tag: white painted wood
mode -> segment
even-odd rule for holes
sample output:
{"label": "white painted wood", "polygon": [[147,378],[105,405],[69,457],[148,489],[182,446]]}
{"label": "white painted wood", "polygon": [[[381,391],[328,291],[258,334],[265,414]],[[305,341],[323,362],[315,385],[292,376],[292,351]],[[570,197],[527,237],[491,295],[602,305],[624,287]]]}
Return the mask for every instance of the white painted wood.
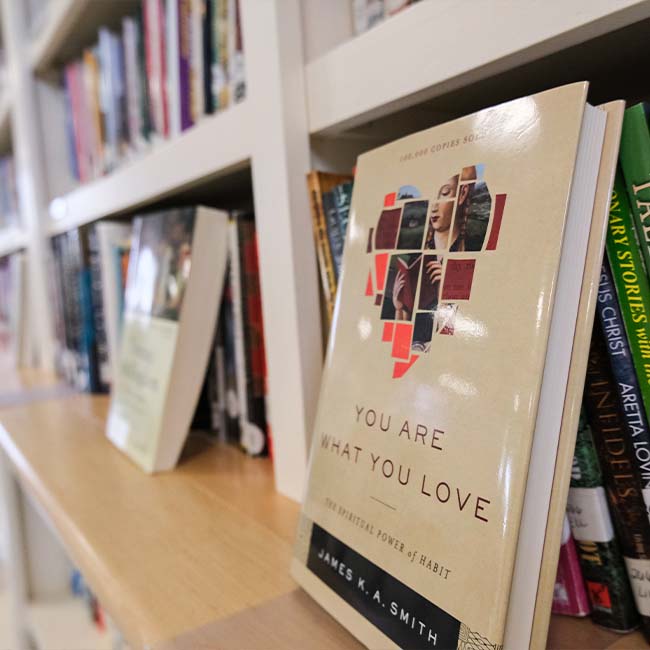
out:
{"label": "white painted wood", "polygon": [[160,143],[139,158],[126,162],[109,175],[80,186],[68,194],[53,200],[49,209],[50,217],[49,234],[56,234],[103,217],[137,209],[143,205],[167,197],[196,184],[228,173],[246,166],[251,156],[253,134],[250,102],[246,100],[215,115],[207,117],[194,127],[175,138]]}
{"label": "white painted wood", "polygon": [[27,238],[24,232],[18,228],[14,227],[7,227],[9,228],[0,229],[0,257],[16,252],[24,248],[27,243]]}
{"label": "white painted wood", "polygon": [[12,93],[11,111],[12,139],[21,223],[27,239],[26,248],[28,253],[27,272],[28,300],[26,304],[26,321],[29,327],[28,348],[33,354],[27,365],[38,364],[47,368],[52,367],[54,358],[53,329],[46,273],[48,244],[44,236],[47,199],[47,194],[42,155],[35,84],[25,52],[27,38],[25,6],[13,0],[1,0],[3,42],[6,50],[8,82]]}
{"label": "white painted wood", "polygon": [[310,165],[310,157],[304,94],[304,75],[300,9],[298,0],[241,0],[247,69],[248,101],[257,108],[253,125],[255,130],[252,166],[255,209],[258,233],[261,283],[268,377],[269,420],[272,428],[276,485],[279,491],[295,499],[302,498],[308,450],[318,394],[322,364],[319,296],[310,212],[305,177]]}
{"label": "white painted wood", "polygon": [[650,0],[573,0],[569,3],[532,0],[479,0],[474,2],[455,0],[423,0],[361,35],[346,42],[306,66],[310,133],[334,133],[445,93],[617,29],[650,16]]}
{"label": "white painted wood", "polygon": [[45,13],[38,22],[42,27],[29,49],[29,63],[33,69],[39,71],[47,68],[55,57],[58,48],[61,44],[70,34],[80,16],[92,0],[49,0]]}
{"label": "white painted wood", "polygon": [[10,462],[4,453],[0,451],[0,498],[2,502],[0,509],[0,533],[3,537],[3,545],[7,560],[7,581],[12,628],[9,633],[12,640],[12,649],[19,650],[29,650],[29,644],[26,632],[28,621],[28,585],[24,551],[25,543],[21,513],[19,486],[12,472]]}
{"label": "white painted wood", "polygon": [[325,54],[354,36],[352,9],[352,0],[301,0],[304,61],[308,63]]}

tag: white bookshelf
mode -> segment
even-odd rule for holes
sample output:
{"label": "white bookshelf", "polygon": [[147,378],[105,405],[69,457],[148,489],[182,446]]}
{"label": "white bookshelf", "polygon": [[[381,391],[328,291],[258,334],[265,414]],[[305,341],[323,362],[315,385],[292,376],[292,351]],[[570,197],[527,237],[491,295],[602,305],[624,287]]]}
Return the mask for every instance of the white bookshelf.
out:
{"label": "white bookshelf", "polygon": [[[480,81],[627,26],[650,16],[650,2],[646,0],[574,0],[568,4],[557,2],[505,2],[501,0],[462,2],[455,0],[442,0],[433,2],[421,2],[376,26],[358,37],[349,38],[306,64],[307,98],[310,133],[322,135],[336,134],[365,122],[418,104],[457,89],[467,88]],[[616,57],[616,51],[597,52],[599,58]],[[344,38],[345,32],[342,26],[338,34]]]}
{"label": "white bookshelf", "polygon": [[[19,2],[0,0],[11,92],[0,93],[0,143],[12,142],[20,177],[22,230],[0,232],[0,256],[24,249],[29,259],[30,334],[44,366],[52,350],[52,316],[48,299],[46,260],[50,236],[103,218],[123,215],[197,192],[219,198],[231,183],[245,183],[255,205],[260,257],[261,282],[268,374],[268,413],[273,436],[275,489],[297,501],[301,498],[322,367],[322,346],[318,280],[305,175],[312,166],[347,172],[359,153],[394,137],[501,100],[573,80],[637,63],[636,81],[650,94],[650,81],[640,82],[639,70],[647,71],[647,44],[650,31],[650,0],[573,0],[569,3],[495,0],[425,0],[355,38],[352,33],[350,0],[240,0],[247,78],[246,100],[204,120],[178,137],[155,145],[106,176],[80,186],[69,174],[62,116],[62,91],[57,77],[63,62],[80,55],[103,23],[115,25],[136,6],[133,1],[51,0],[39,21],[42,29],[29,40]],[[627,88],[624,74],[612,78],[612,88]],[[608,99],[608,84],[600,79],[599,93]]]}
{"label": "white bookshelf", "polygon": [[7,227],[0,230],[0,257],[2,257],[19,251],[25,248],[27,241],[26,233],[15,227]]}

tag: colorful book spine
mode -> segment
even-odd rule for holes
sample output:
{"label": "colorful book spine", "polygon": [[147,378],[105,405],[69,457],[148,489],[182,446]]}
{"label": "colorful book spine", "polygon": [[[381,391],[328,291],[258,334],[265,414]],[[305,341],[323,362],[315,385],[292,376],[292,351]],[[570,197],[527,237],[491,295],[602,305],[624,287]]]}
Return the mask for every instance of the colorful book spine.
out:
{"label": "colorful book spine", "polygon": [[650,575],[650,526],[643,496],[641,479],[636,464],[633,448],[633,442],[623,415],[616,385],[609,363],[608,355],[600,323],[595,321],[585,382],[584,402],[598,455],[611,510],[635,600],[646,634],[650,635],[650,591],[647,587],[646,576]]}
{"label": "colorful book spine", "polygon": [[617,294],[631,355],[646,416],[646,420],[650,421],[650,283],[644,270],[632,221],[632,215],[621,175],[616,174],[610,207],[606,245],[607,253]]}
{"label": "colorful book spine", "polygon": [[553,597],[552,612],[556,614],[583,617],[590,613],[590,607],[581,570],[578,556],[567,518],[565,518],[562,534],[562,541]]}
{"label": "colorful book spine", "polygon": [[640,246],[645,263],[646,270],[650,269],[650,131],[647,118],[648,104],[640,103],[625,110],[621,137],[620,152],[620,160],[624,175]]}
{"label": "colorful book spine", "polygon": [[190,42],[191,0],[179,0],[179,6],[178,12],[179,16],[179,53],[180,99],[181,130],[185,130],[193,125],[191,102],[191,92],[190,88],[191,76],[190,47]]}
{"label": "colorful book spine", "polygon": [[592,619],[599,625],[621,632],[628,631],[636,627],[639,620],[620,547],[614,532],[596,449],[586,417],[581,413],[577,434],[567,506],[567,514],[592,610]]}
{"label": "colorful book spine", "polygon": [[105,314],[102,293],[103,287],[99,246],[95,223],[87,228],[88,263],[90,282],[90,304],[92,311],[92,322],[94,330],[94,340],[96,361],[97,367],[95,392],[107,392],[111,378]]}
{"label": "colorful book spine", "polygon": [[632,439],[637,468],[642,480],[644,501],[650,513],[650,434],[638,382],[625,332],[621,311],[618,303],[609,265],[606,258],[602,267],[598,295],[597,310],[605,337],[613,376],[616,382],[624,416]]}
{"label": "colorful book spine", "polygon": [[342,261],[344,242],[338,213],[336,197],[333,190],[328,192],[323,192],[322,197],[322,208],[325,216],[327,235],[334,267],[337,283],[340,276]]}

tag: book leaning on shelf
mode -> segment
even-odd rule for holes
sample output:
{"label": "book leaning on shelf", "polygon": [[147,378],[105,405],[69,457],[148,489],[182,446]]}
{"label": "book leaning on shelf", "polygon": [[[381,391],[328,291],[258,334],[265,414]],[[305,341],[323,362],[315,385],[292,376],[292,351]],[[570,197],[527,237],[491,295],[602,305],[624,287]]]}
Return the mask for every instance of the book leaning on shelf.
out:
{"label": "book leaning on shelf", "polygon": [[[393,142],[358,158],[343,266],[315,426],[307,489],[291,573],[312,596],[369,647],[524,647],[545,645],[566,501],[555,482],[570,470],[583,384],[575,379],[576,367],[584,377],[594,300],[600,266],[623,107],[622,101],[599,110],[586,104],[587,84],[582,82],[519,99]],[[542,556],[554,548],[548,570],[542,566]]]}
{"label": "book leaning on shelf", "polygon": [[134,222],[133,239],[129,263],[118,368],[114,381],[106,430],[109,439],[147,472],[168,470],[175,466],[189,430],[202,387],[212,345],[226,269],[228,220],[227,213],[201,206],[194,208],[180,208],[138,217]]}

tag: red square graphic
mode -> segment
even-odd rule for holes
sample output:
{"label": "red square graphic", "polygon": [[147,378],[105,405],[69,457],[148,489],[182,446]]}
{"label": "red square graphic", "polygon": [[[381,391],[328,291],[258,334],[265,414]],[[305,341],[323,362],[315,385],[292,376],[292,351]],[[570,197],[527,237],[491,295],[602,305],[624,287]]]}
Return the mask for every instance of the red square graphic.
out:
{"label": "red square graphic", "polygon": [[408,360],[410,355],[412,332],[413,327],[411,323],[396,323],[395,326],[394,336],[392,350],[392,357],[400,359]]}
{"label": "red square graphic", "polygon": [[388,321],[384,323],[382,335],[382,342],[388,342],[392,341],[393,337],[394,329],[394,322]]}
{"label": "red square graphic", "polygon": [[393,375],[391,376],[395,379],[398,379],[402,377],[415,362],[420,356],[413,354],[407,362],[398,361],[394,362]]}
{"label": "red square graphic", "polygon": [[374,295],[372,279],[372,273],[373,272],[369,271],[367,279],[367,281],[365,293],[366,296],[372,296]]}
{"label": "red square graphic", "polygon": [[608,609],[611,609],[611,597],[607,585],[603,583],[594,582],[590,581],[586,581],[587,588],[589,593],[592,604],[596,607]]}
{"label": "red square graphic", "polygon": [[388,265],[388,260],[389,254],[387,253],[375,254],[375,277],[376,281],[377,291],[383,291],[385,285],[386,273]]}
{"label": "red square graphic", "polygon": [[469,300],[470,297],[476,261],[475,259],[447,259],[442,296],[442,300]]}
{"label": "red square graphic", "polygon": [[396,198],[396,192],[392,192],[385,195],[384,202],[384,207],[391,207],[395,204]]}

